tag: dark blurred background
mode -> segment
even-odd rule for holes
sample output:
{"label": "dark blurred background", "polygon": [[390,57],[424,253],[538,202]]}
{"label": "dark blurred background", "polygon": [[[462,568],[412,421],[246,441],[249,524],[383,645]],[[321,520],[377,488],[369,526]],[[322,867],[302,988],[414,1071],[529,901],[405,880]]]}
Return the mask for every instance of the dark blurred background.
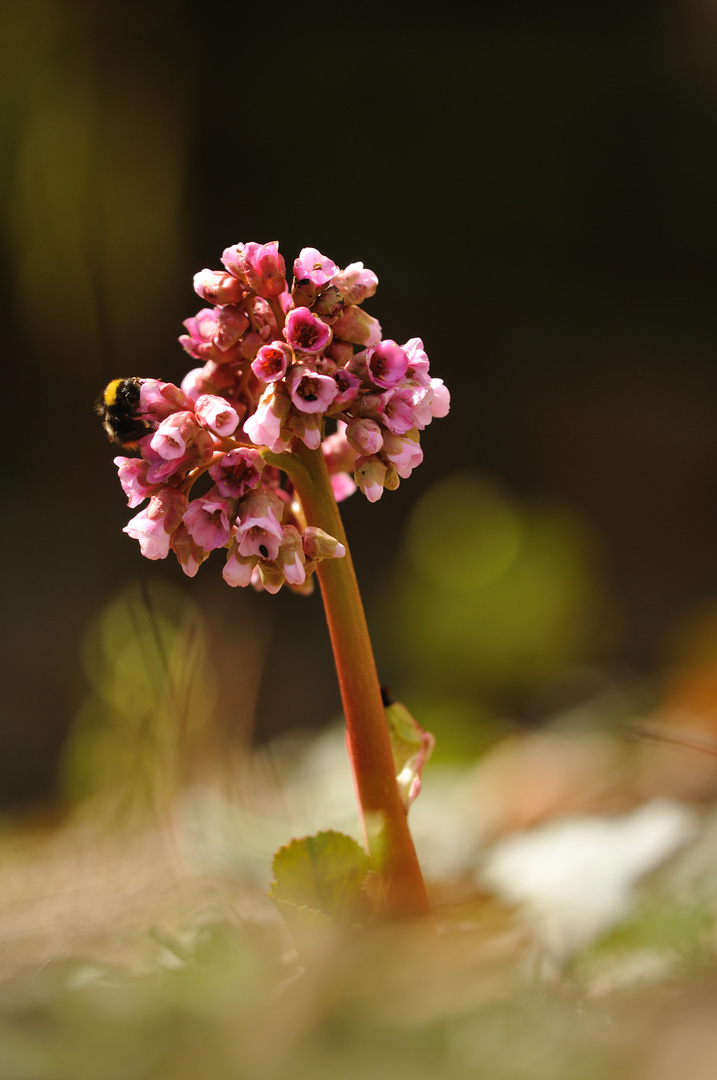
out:
{"label": "dark blurred background", "polygon": [[337,716],[339,705],[319,600],[227,589],[216,556],[189,582],[174,562],[146,563],[121,529],[129,516],[92,403],[109,377],[137,374],[179,381],[191,363],[176,343],[182,321],[200,308],[191,277],[237,241],[278,239],[289,267],[302,246],[313,245],[342,265],[360,259],[378,274],[381,286],[367,306],[388,338],[423,337],[433,368],[454,393],[452,413],[424,433],[425,464],[374,507],[357,496],[345,503],[345,517],[377,645],[381,675],[397,696],[424,707],[440,739],[533,722],[602,686],[655,686],[686,633],[712,642],[717,582],[717,381],[715,308],[717,208],[717,4],[707,0],[654,3],[474,3],[467,14],[447,5],[327,5],[28,0],[2,8],[0,31],[2,275],[6,436],[3,527],[2,726],[0,730],[0,805],[6,808],[54,798],[64,747],[92,693],[87,654],[107,605],[134,588],[146,599],[158,581],[197,606],[207,635],[213,715],[223,738],[262,739],[293,726],[320,726]]}

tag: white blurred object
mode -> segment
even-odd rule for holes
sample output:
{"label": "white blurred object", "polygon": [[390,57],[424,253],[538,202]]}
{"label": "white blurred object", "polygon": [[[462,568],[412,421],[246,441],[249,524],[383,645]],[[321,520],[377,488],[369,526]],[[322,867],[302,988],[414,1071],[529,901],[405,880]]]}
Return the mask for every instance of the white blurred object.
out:
{"label": "white blurred object", "polygon": [[526,920],[535,937],[558,959],[565,959],[627,915],[634,901],[634,889],[637,881],[698,835],[699,828],[696,814],[678,802],[657,798],[630,813],[612,817],[583,817],[554,823],[499,841],[486,855],[478,880],[510,903],[522,905]]}

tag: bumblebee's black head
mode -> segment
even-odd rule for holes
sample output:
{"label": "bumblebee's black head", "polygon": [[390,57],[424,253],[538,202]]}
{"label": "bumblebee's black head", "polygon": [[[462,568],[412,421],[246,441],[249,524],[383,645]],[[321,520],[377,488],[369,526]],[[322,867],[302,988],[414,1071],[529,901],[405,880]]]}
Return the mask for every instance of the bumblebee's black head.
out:
{"label": "bumblebee's black head", "polygon": [[128,379],[116,379],[110,382],[95,403],[95,410],[102,419],[105,430],[112,441],[126,448],[133,448],[141,438],[153,429],[153,425],[139,416],[140,390],[143,381],[140,377]]}

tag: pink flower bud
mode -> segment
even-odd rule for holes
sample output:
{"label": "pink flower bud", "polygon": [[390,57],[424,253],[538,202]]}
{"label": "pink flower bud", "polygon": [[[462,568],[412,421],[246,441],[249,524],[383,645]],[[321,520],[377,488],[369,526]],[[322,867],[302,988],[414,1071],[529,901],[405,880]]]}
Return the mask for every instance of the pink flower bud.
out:
{"label": "pink flower bud", "polygon": [[301,536],[296,527],[292,525],[283,527],[283,537],[276,560],[277,565],[288,583],[298,586],[304,582],[306,575],[304,566],[305,560]]}
{"label": "pink flower bud", "polygon": [[284,335],[287,342],[295,351],[310,354],[319,354],[331,341],[332,329],[306,308],[299,307],[289,312],[284,330]]}
{"label": "pink flower bud", "polygon": [[291,401],[284,383],[280,381],[271,383],[267,386],[260,399],[254,414],[247,419],[243,425],[245,434],[256,446],[266,446],[276,453],[284,452],[290,439],[284,437],[282,431],[291,406]]}
{"label": "pink flower bud", "polygon": [[216,395],[202,394],[195,403],[195,414],[198,421],[201,426],[212,431],[222,438],[231,436],[238,426],[239,418],[235,409],[231,407],[225,398]]}
{"label": "pink flower bud", "polygon": [[346,551],[344,545],[320,528],[309,525],[304,531],[303,542],[303,549],[307,558],[317,561],[328,558],[344,558]]}
{"label": "pink flower bud", "polygon": [[399,476],[405,479],[409,477],[413,469],[419,465],[423,459],[423,452],[417,439],[410,438],[410,434],[401,436],[393,435],[387,433],[384,438],[383,454],[394,466]]}
{"label": "pink flower bud", "polygon": [[359,457],[355,464],[354,478],[357,485],[370,502],[375,502],[379,500],[383,493],[387,467],[381,459],[375,456],[369,457]]}
{"label": "pink flower bud", "polygon": [[257,377],[264,382],[272,382],[282,378],[285,374],[288,366],[294,361],[293,352],[288,345],[280,341],[275,341],[268,345],[262,346],[258,351],[251,365],[252,370]]}
{"label": "pink flower bud", "polygon": [[307,280],[318,289],[330,281],[339,270],[338,266],[330,259],[322,255],[316,248],[307,247],[302,249],[293,266],[294,278],[298,284]]}
{"label": "pink flower bud", "polygon": [[361,455],[368,456],[378,453],[383,444],[383,438],[381,426],[373,420],[357,418],[351,420],[346,429],[346,437],[351,446]]}
{"label": "pink flower bud", "polygon": [[433,393],[430,403],[430,410],[433,417],[440,418],[448,414],[450,407],[450,394],[447,387],[444,385],[443,380],[436,378],[432,378],[430,383]]}
{"label": "pink flower bud", "polygon": [[246,587],[251,583],[252,573],[257,561],[256,556],[243,556],[239,554],[236,543],[232,542],[227,556],[227,560],[222,572],[223,579],[232,587]]}
{"label": "pink flower bud", "polygon": [[194,290],[201,298],[213,304],[235,304],[246,296],[247,289],[243,282],[232,274],[220,271],[214,271],[206,268],[194,275]]}
{"label": "pink flower bud", "polygon": [[140,386],[139,409],[142,416],[148,419],[161,421],[172,414],[184,410],[191,410],[192,403],[180,388],[171,383],[167,383],[154,379],[144,379]]}
{"label": "pink flower bud", "polygon": [[378,278],[371,270],[365,269],[362,262],[356,262],[349,265],[334,276],[332,284],[338,288],[347,305],[359,305],[367,298],[375,294],[378,283]]}
{"label": "pink flower bud", "polygon": [[334,336],[344,341],[366,346],[372,346],[381,340],[381,327],[379,322],[356,305],[348,305],[340,316],[332,325]]}
{"label": "pink flower bud", "polygon": [[171,537],[171,546],[176,555],[183,572],[189,577],[194,577],[202,563],[207,559],[209,552],[194,542],[185,524],[181,523]]}
{"label": "pink flower bud", "polygon": [[304,364],[294,364],[288,371],[286,382],[293,404],[299,411],[307,413],[324,413],[339,393],[338,385],[332,376],[320,375]]}

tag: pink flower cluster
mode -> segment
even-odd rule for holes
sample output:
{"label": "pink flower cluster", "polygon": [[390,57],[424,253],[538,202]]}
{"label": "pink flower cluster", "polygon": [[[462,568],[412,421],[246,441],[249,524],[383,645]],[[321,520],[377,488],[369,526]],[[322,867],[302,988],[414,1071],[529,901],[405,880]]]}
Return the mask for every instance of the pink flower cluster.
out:
{"label": "pink flower cluster", "polygon": [[[187,332],[179,339],[187,353],[202,364],[189,372],[179,387],[153,379],[140,380],[136,417],[148,424],[148,434],[138,440],[139,457],[116,457],[120,480],[132,508],[148,498],[150,503],[124,528],[149,559],[165,558],[171,547],[185,572],[192,577],[213,548],[226,548],[225,579],[230,585],[252,585],[275,593],[284,583],[300,593],[312,589],[311,573],[319,559],[344,556],[344,547],[319,529],[307,527],[288,476],[261,455],[290,452],[293,439],[324,453],[337,500],[360,488],[371,502],[399,484],[422,460],[419,431],[449,410],[449,394],[441,380],[429,377],[429,362],[419,337],[400,345],[382,337],[380,324],[360,307],[377,289],[377,276],[358,262],[342,269],[314,248],[304,248],[293,264],[293,287],[288,287],[283,259],[276,242],[237,244],[223,251],[221,271],[206,269],[195,275],[194,289],[209,305],[184,322]],[[204,494],[191,494],[195,482],[206,473],[213,484]],[[334,433],[326,433],[326,420],[333,421]]]}

